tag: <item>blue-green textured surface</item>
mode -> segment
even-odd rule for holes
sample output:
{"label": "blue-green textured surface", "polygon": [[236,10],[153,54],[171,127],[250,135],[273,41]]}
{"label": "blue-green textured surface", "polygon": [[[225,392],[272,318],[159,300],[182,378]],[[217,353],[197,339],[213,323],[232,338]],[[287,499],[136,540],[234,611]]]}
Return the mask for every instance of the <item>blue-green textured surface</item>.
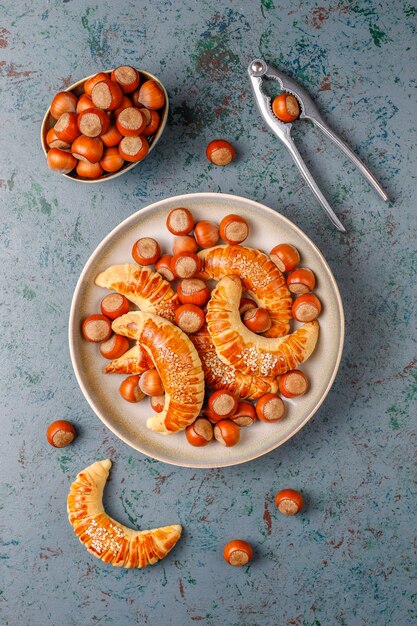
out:
{"label": "blue-green textured surface", "polygon": [[[415,513],[416,303],[416,4],[412,2],[254,0],[250,2],[114,2],[18,0],[0,3],[1,181],[0,263],[1,267],[1,444],[0,623],[12,626],[166,625],[249,626],[392,625],[417,624]],[[90,409],[74,378],[67,345],[68,312],[76,280],[93,249],[114,226],[139,208],[164,197],[194,191],[219,191],[247,196],[275,208],[299,225],[321,249],[336,275],[344,301],[347,325],[344,357],[333,389],[313,420],[297,436],[271,454],[245,465],[219,470],[196,471],[166,465],[135,453],[108,431]],[[40,123],[53,94],[83,76],[124,63],[142,67],[160,77],[170,94],[171,110],[168,127],[152,155],[129,174],[104,185],[80,185],[48,171],[39,142]],[[287,152],[263,125],[255,108],[246,73],[248,62],[259,55],[303,82],[332,126],[370,166],[395,202],[385,206],[349,163],[308,123],[300,124],[295,133],[301,151],[348,230],[347,236],[335,232],[300,177]],[[109,514],[131,526],[147,528],[179,520],[184,526],[184,537],[163,562],[146,570],[126,571],[106,566],[86,552],[72,532],[66,517],[66,495],[76,473],[94,460],[110,456],[114,464],[104,500]],[[230,568],[221,557],[223,543],[237,535],[253,542],[255,559],[248,568]],[[45,442],[45,427],[57,417],[72,420],[80,433],[74,445],[55,450]],[[218,136],[234,141],[239,158],[227,168],[216,168],[205,161],[205,143]],[[307,510],[295,518],[283,518],[274,507],[274,493],[285,486],[303,490]]]}

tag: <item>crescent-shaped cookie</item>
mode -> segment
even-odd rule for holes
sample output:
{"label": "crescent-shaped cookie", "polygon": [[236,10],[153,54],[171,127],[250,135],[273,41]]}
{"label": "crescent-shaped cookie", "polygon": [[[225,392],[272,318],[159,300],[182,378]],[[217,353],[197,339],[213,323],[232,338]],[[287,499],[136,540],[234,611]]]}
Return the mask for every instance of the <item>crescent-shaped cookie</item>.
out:
{"label": "crescent-shaped cookie", "polygon": [[207,387],[215,390],[222,389],[227,389],[241,398],[244,399],[254,400],[267,393],[275,393],[278,388],[278,384],[275,378],[255,376],[251,374],[245,374],[239,371],[235,368],[222,362],[217,355],[216,350],[211,337],[205,325],[201,330],[189,336],[195,347],[199,355],[201,362]]}
{"label": "crescent-shaped cookie", "polygon": [[307,360],[312,353],[317,343],[319,328],[318,321],[307,323],[300,327],[291,334],[280,338],[268,338],[251,332],[242,322],[239,313],[239,305],[242,292],[241,280],[236,276],[228,276],[221,279],[212,293],[207,308],[206,320],[208,329],[216,349],[217,354],[221,361],[234,367],[246,374],[251,374],[259,376],[277,376],[297,367],[301,363]]}
{"label": "crescent-shaped cookie", "polygon": [[161,378],[165,391],[165,403],[163,411],[154,415],[147,420],[147,425],[150,429],[164,434],[168,434],[182,430],[192,423],[198,415],[202,406],[204,398],[204,376],[200,360],[195,348],[186,334],[176,326],[162,317],[142,312],[132,312],[115,319],[112,325],[114,332],[137,340],[146,350],[150,356]]}
{"label": "crescent-shaped cookie", "polygon": [[104,510],[102,499],[104,487],[106,483],[112,462],[107,459],[92,464],[79,473],[71,486],[67,501],[67,508],[69,520],[80,541],[90,553],[104,561],[118,567],[133,568],[142,568],[164,558],[175,545],[181,536],[182,527],[177,524],[159,528],[142,531],[136,531],[127,527],[111,518]]}
{"label": "crescent-shaped cookie", "polygon": [[134,264],[124,264],[111,266],[97,276],[95,280],[96,285],[115,291],[126,296],[129,300],[137,305],[143,311],[161,316],[171,321],[174,321],[174,314],[180,303],[177,295],[173,290],[168,282],[157,272],[153,272],[149,268]]}
{"label": "crescent-shaped cookie", "polygon": [[[199,331],[189,336],[196,349],[201,361],[206,386],[214,390],[226,388],[243,399],[254,400],[267,393],[275,393],[278,388],[277,379],[243,374],[231,366],[225,364],[218,358],[215,347],[206,326]],[[144,363],[140,345],[138,343],[120,357],[110,362],[105,368],[105,372],[129,375],[140,375],[151,366],[147,363]]]}
{"label": "crescent-shaped cookie", "polygon": [[220,245],[200,251],[198,255],[201,261],[201,270],[198,276],[205,280],[213,279],[218,280],[228,275],[237,275],[241,280],[244,288],[260,307],[266,308],[270,315],[272,324],[270,329],[263,335],[267,337],[279,337],[287,334],[290,329],[292,298],[282,274],[270,258],[261,251],[238,245]]}

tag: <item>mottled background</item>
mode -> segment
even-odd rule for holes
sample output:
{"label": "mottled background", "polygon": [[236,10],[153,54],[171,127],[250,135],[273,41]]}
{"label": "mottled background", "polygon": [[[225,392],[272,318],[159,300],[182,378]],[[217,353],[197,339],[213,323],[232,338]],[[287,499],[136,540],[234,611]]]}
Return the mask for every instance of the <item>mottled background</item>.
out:
{"label": "mottled background", "polygon": [[[12,626],[70,626],[148,624],[157,626],[194,624],[248,626],[407,625],[416,623],[415,467],[416,327],[415,195],[416,191],[416,4],[411,0],[395,2],[300,0],[114,2],[17,0],[0,3],[1,151],[0,263],[1,267],[1,527],[0,622]],[[169,466],[140,455],[115,438],[92,413],[74,378],[67,345],[68,312],[76,280],[93,249],[116,224],[141,207],[164,197],[194,191],[223,191],[247,196],[277,209],[301,227],[323,251],[337,278],[345,305],[347,326],[344,356],[334,387],[314,419],[294,439],[267,456],[243,466],[219,470],[197,471]],[[170,95],[172,108],[167,129],[157,148],[141,166],[110,184],[82,186],[48,171],[39,141],[40,123],[53,93],[88,74],[125,63],[143,67],[162,79]],[[341,154],[307,123],[300,123],[295,132],[300,150],[349,231],[344,237],[331,227],[284,149],[259,120],[248,83],[245,68],[254,56],[264,57],[305,84],[327,119],[374,171],[395,202],[385,206]],[[143,571],[121,571],[105,565],[87,553],[74,536],[65,516],[66,496],[75,474],[93,460],[109,456],[115,461],[104,502],[110,514],[128,524],[146,528],[179,520],[185,527],[184,537],[163,563]],[[231,569],[221,558],[223,544],[237,535],[254,543],[256,558],[247,569]],[[73,420],[80,434],[74,446],[59,451],[45,442],[45,426],[58,417]],[[234,141],[240,157],[225,169],[209,165],[204,156],[205,143],[217,135]],[[306,512],[290,520],[275,511],[273,494],[282,487],[301,488],[307,500]]]}

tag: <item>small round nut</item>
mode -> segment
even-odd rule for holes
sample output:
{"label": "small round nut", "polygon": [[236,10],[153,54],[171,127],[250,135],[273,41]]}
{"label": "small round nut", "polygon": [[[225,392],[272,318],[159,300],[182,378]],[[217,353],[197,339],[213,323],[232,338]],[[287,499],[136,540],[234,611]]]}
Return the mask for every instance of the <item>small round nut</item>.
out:
{"label": "small round nut", "polygon": [[224,558],[230,565],[235,566],[243,566],[247,564],[252,560],[253,556],[253,551],[252,547],[248,542],[238,539],[228,542],[224,547],[223,554]]}
{"label": "small round nut", "polygon": [[76,435],[76,431],[73,425],[69,422],[65,420],[58,420],[51,423],[48,428],[46,432],[46,436],[49,443],[54,447],[58,448],[62,448],[68,446],[75,439]]}
{"label": "small round nut", "polygon": [[283,515],[290,516],[296,515],[298,513],[303,509],[304,505],[304,501],[303,497],[301,493],[295,490],[291,489],[284,489],[276,494],[275,502],[278,509]]}
{"label": "small round nut", "polygon": [[215,165],[222,166],[226,166],[234,160],[235,156],[235,149],[228,141],[222,140],[217,139],[210,142],[206,149],[206,155],[208,160]]}

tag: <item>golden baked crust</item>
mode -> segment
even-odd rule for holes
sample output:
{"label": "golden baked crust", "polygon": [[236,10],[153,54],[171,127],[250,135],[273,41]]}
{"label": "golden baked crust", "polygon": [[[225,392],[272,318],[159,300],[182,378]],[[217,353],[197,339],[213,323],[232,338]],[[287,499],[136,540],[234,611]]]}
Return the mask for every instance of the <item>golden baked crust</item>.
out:
{"label": "golden baked crust", "polygon": [[268,338],[251,332],[242,322],[239,313],[239,307],[242,291],[242,282],[237,276],[228,276],[221,279],[212,293],[207,308],[206,320],[208,329],[220,360],[236,368],[245,374],[275,377],[295,368],[301,363],[307,360],[314,350],[318,339],[319,326],[317,321],[306,323],[291,334],[280,338]]}
{"label": "golden baked crust", "polygon": [[140,375],[149,369],[154,367],[151,357],[146,352],[146,359],[144,359],[140,345],[138,343],[120,357],[111,361],[104,369],[105,373],[111,373],[131,375],[139,374]]}
{"label": "golden baked crust", "polygon": [[290,329],[292,299],[283,275],[269,257],[259,250],[253,249],[238,245],[220,245],[200,251],[198,255],[202,264],[201,270],[197,277],[207,280],[212,279],[218,280],[228,275],[237,275],[241,280],[244,288],[260,307],[266,308],[270,315],[272,324],[270,329],[264,333],[264,337],[279,337],[287,334]]}
{"label": "golden baked crust", "polygon": [[202,365],[206,385],[210,388],[215,390],[222,389],[227,389],[243,399],[253,400],[258,398],[267,393],[275,393],[278,388],[278,384],[275,378],[267,377],[261,377],[250,374],[245,374],[230,365],[223,363],[217,355],[216,350],[206,325],[199,331],[189,336],[195,347],[199,355]]}
{"label": "golden baked crust", "polygon": [[124,264],[111,266],[97,276],[95,280],[96,285],[115,291],[126,296],[129,300],[137,305],[143,311],[161,316],[171,321],[174,321],[174,314],[180,303],[177,295],[173,290],[168,282],[157,272],[153,272],[149,268],[134,264]]}
{"label": "golden baked crust", "polygon": [[163,411],[146,420],[148,428],[166,434],[176,432],[184,429],[195,420],[199,413],[204,399],[204,376],[200,360],[195,348],[186,334],[179,328],[162,317],[142,312],[132,312],[115,319],[112,325],[114,332],[137,340],[148,352],[161,378],[165,391],[165,405]]}
{"label": "golden baked crust", "polygon": [[111,461],[107,459],[92,464],[79,473],[71,486],[67,501],[67,509],[70,522],[80,541],[90,553],[104,561],[118,567],[133,568],[142,568],[165,557],[181,537],[182,528],[179,524],[142,531],[136,531],[127,527],[111,518],[104,510],[102,499],[104,487],[106,483],[111,465]]}
{"label": "golden baked crust", "polygon": [[[276,379],[265,377],[261,378],[253,375],[247,375],[224,363],[218,357],[213,342],[206,325],[201,330],[189,336],[196,349],[201,361],[206,386],[214,390],[226,388],[243,399],[256,399],[267,393],[275,393],[279,387]],[[110,362],[105,369],[105,373],[114,373],[130,375],[141,375],[149,366],[143,365],[139,345],[136,345],[120,357]]]}

